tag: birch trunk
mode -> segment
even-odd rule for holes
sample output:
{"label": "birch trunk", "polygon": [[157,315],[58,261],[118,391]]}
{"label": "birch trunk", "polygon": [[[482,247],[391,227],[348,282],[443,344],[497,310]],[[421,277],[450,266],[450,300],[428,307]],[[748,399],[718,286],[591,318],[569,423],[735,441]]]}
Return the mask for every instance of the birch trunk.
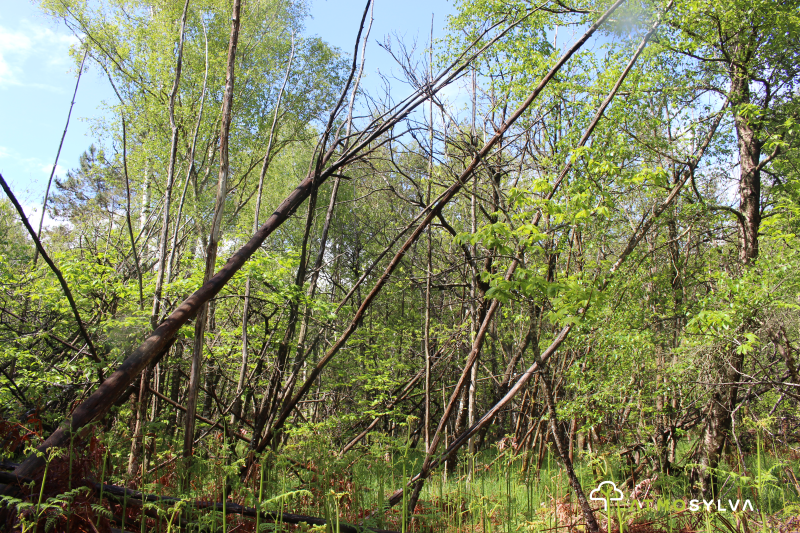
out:
{"label": "birch trunk", "polygon": [[[212,278],[215,268],[218,246],[221,235],[221,227],[227,190],[227,183],[229,175],[229,164],[228,141],[230,129],[234,89],[234,71],[240,24],[241,0],[234,0],[227,64],[225,96],[222,109],[222,122],[220,136],[220,167],[213,219],[206,255],[206,264],[204,276],[204,285]],[[193,451],[195,418],[200,377],[200,369],[208,311],[208,300],[200,306],[195,323],[195,338],[193,348],[188,397],[187,402],[187,415],[185,419],[183,457],[187,459],[186,470],[188,474]]]}

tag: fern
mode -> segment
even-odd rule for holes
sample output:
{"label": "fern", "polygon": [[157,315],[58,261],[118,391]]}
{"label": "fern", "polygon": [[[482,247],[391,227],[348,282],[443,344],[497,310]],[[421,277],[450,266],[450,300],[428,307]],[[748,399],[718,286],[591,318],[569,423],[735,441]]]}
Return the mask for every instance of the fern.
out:
{"label": "fern", "polygon": [[82,492],[89,492],[92,490],[88,488],[90,487],[82,486],[83,487],[78,487],[67,492],[48,498],[47,502],[55,504],[69,504],[73,503],[74,499]]}
{"label": "fern", "polygon": [[143,510],[152,510],[156,512],[161,519],[169,519],[167,511],[163,508],[155,503],[149,502],[145,502],[143,505]]}
{"label": "fern", "polygon": [[34,504],[28,502],[9,496],[0,496],[0,506],[16,506],[21,512]]}
{"label": "fern", "polygon": [[303,489],[291,491],[278,495],[262,503],[264,504],[281,503],[291,499],[295,497],[300,497],[304,496],[313,497],[313,495],[310,491]]}
{"label": "fern", "polygon": [[107,509],[103,506],[98,504],[91,504],[91,508],[95,513],[108,519],[112,519],[113,517],[112,512]]}
{"label": "fern", "polygon": [[62,513],[54,514],[49,515],[46,521],[45,526],[45,532],[49,532],[49,531],[53,530],[59,519]]}

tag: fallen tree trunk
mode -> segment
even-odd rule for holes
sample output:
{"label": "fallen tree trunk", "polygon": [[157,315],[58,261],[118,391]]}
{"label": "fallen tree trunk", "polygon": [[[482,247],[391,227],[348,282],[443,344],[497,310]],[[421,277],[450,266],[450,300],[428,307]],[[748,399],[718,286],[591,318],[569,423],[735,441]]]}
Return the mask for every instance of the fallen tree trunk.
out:
{"label": "fallen tree trunk", "polygon": [[[312,525],[324,525],[328,523],[324,518],[288,513],[260,510],[231,502],[219,502],[198,501],[190,503],[193,509],[207,509],[237,515],[252,517],[260,516],[266,520],[288,524],[297,524],[304,523]],[[138,491],[114,485],[96,483],[84,480],[84,484],[93,489],[96,493],[121,498],[153,503],[162,502],[175,504],[184,500],[177,498],[143,493]],[[375,533],[397,533],[396,531],[357,526],[340,522],[336,525],[341,533],[363,533],[367,531]],[[32,483],[35,480],[0,471],[0,483],[13,485]]]}
{"label": "fallen tree trunk", "polygon": [[[324,518],[288,513],[260,510],[231,502],[219,502],[198,501],[190,503],[193,509],[206,509],[221,512],[228,514],[255,517],[259,515],[266,520],[288,524],[297,524],[304,523],[312,525],[325,525],[329,522]],[[87,485],[91,487],[99,494],[101,490],[104,495],[112,496],[118,498],[125,498],[153,503],[157,502],[172,503],[177,503],[183,500],[177,498],[148,494],[118,486],[88,482]],[[338,522],[337,526],[339,531],[343,533],[362,533],[369,531],[376,533],[399,533],[395,531],[364,527]]]}
{"label": "fallen tree trunk", "polygon": [[[337,354],[360,324],[366,311],[382,289],[407,252],[421,235],[434,218],[440,215],[443,209],[454,197],[469,179],[478,166],[490,153],[520,116],[527,110],[570,57],[581,48],[591,36],[625,0],[617,0],[600,18],[561,58],[550,70],[512,115],[498,128],[496,132],[475,155],[453,184],[432,203],[425,207],[427,214],[397,252],[371,290],[361,303],[350,323],[337,340],[309,373],[307,379],[295,396],[285,403],[279,416],[255,450],[258,454],[263,452],[271,443],[274,436],[280,431],[297,404],[312,387],[325,367]],[[481,346],[486,327],[482,327],[474,343],[473,354]],[[441,422],[431,446],[434,450],[437,445],[442,425]],[[463,376],[456,390],[454,396],[460,391],[463,381]],[[492,304],[495,310],[498,304],[496,299]],[[484,319],[484,326],[488,323],[488,319]],[[471,354],[470,361],[474,362],[474,358]]]}

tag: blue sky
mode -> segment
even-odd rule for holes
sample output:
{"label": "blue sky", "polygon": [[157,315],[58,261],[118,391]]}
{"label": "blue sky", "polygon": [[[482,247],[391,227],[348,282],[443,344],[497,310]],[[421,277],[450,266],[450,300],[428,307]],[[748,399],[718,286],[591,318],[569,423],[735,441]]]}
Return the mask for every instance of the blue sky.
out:
{"label": "blue sky", "polygon": [[[69,55],[69,48],[78,41],[63,25],[40,13],[35,3],[28,0],[4,0],[0,16],[0,122],[0,170],[33,221],[38,221],[44,191],[63,131],[75,83],[77,68]],[[386,75],[397,71],[391,58],[376,43],[392,33],[410,43],[416,39],[419,49],[426,48],[433,12],[435,38],[443,35],[447,15],[455,11],[450,0],[376,0],[373,26],[368,49],[365,86],[375,87],[378,81],[377,70]],[[68,131],[55,174],[62,178],[68,169],[77,167],[80,155],[92,143],[91,120],[102,113],[101,101],[113,101],[113,93],[98,69],[89,68],[82,76]],[[365,4],[365,0],[312,0],[311,17],[307,22],[307,34],[319,36],[349,54],[353,48],[355,35]]]}
{"label": "blue sky", "polygon": [[[41,204],[43,193],[63,131],[75,82],[75,67],[69,55],[69,47],[78,41],[64,28],[58,26],[38,12],[33,4],[24,0],[4,1],[4,8],[0,12],[0,116],[3,126],[0,130],[0,171],[29,213],[33,205]],[[98,115],[98,101],[108,96],[109,91],[94,72],[90,70],[82,79],[69,129],[56,174],[63,176],[66,168],[77,166],[79,156],[89,143],[89,125],[84,118]]]}

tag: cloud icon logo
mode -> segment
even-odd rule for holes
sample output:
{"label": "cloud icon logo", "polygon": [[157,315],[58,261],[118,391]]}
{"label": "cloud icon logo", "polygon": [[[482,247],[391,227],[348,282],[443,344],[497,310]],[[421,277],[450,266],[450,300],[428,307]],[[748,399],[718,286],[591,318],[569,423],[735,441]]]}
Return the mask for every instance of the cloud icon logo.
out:
{"label": "cloud icon logo", "polygon": [[609,501],[621,501],[625,498],[623,492],[619,489],[617,487],[613,481],[602,481],[595,489],[590,492],[590,500],[595,501],[603,501],[605,506],[605,512],[608,513]]}

